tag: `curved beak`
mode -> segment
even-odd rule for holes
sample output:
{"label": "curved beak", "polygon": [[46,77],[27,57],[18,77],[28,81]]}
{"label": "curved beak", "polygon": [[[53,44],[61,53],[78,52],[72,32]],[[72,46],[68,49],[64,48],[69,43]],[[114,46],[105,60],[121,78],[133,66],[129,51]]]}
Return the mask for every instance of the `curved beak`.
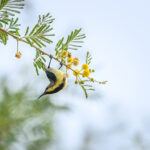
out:
{"label": "curved beak", "polygon": [[45,91],[44,93],[40,95],[37,99],[39,99],[46,94]]}

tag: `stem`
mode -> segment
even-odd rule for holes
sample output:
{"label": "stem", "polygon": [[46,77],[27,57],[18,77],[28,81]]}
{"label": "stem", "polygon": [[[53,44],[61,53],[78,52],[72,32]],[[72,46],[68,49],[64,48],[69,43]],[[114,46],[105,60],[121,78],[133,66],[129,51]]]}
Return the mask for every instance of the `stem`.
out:
{"label": "stem", "polygon": [[18,44],[18,39],[17,41],[17,54],[18,52],[19,47]]}

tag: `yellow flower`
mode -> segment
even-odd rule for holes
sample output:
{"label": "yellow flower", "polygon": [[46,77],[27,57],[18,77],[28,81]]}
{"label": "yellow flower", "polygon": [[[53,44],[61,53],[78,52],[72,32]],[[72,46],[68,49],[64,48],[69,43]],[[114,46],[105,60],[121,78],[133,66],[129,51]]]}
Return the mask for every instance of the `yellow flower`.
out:
{"label": "yellow flower", "polygon": [[16,56],[19,60],[20,59],[22,54],[20,53],[22,52],[18,52],[15,54],[15,58]]}
{"label": "yellow flower", "polygon": [[68,63],[72,63],[73,62],[73,58],[72,57],[68,57],[67,60]]}
{"label": "yellow flower", "polygon": [[89,66],[87,64],[83,64],[82,67],[83,70],[88,70]]}
{"label": "yellow flower", "polygon": [[75,56],[74,61],[78,61],[80,60],[76,57]]}
{"label": "yellow flower", "polygon": [[74,66],[78,66],[79,64],[79,60],[76,56],[73,60],[73,64]]}
{"label": "yellow flower", "polygon": [[60,54],[60,55],[62,58],[66,58],[68,56],[68,52],[66,50],[62,50]]}
{"label": "yellow flower", "polygon": [[72,64],[67,64],[67,69],[68,69],[72,68]]}
{"label": "yellow flower", "polygon": [[79,61],[73,61],[73,65],[76,66],[80,65],[79,64]]}
{"label": "yellow flower", "polygon": [[88,70],[84,70],[83,73],[83,77],[89,77],[90,73],[90,71]]}
{"label": "yellow flower", "polygon": [[78,77],[80,74],[80,72],[77,68],[76,71],[75,69],[73,73],[75,77],[76,75]]}

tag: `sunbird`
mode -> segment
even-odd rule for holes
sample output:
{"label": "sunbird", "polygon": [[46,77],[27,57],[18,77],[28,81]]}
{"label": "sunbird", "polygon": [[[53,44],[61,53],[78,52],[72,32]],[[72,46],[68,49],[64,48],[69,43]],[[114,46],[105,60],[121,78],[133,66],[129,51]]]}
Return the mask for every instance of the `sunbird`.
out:
{"label": "sunbird", "polygon": [[52,58],[50,55],[50,61],[48,67],[45,67],[45,72],[47,76],[48,80],[49,78],[50,83],[46,88],[44,92],[42,92],[44,93],[40,95],[38,99],[43,96],[49,94],[53,94],[58,92],[66,87],[67,83],[67,79],[66,74],[61,71],[60,69],[62,66],[62,63],[60,63],[61,67],[60,65],[59,69],[53,68],[50,67],[51,62]]}

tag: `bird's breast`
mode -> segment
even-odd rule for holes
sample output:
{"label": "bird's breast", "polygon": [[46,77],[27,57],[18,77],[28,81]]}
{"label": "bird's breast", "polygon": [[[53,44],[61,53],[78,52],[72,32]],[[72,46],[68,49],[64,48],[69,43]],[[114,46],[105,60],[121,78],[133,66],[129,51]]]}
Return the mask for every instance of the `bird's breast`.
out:
{"label": "bird's breast", "polygon": [[47,89],[46,93],[47,91],[47,94],[51,94],[59,92],[61,90],[66,87],[67,80],[66,77],[64,77],[60,80],[58,79],[54,86],[48,89]]}

